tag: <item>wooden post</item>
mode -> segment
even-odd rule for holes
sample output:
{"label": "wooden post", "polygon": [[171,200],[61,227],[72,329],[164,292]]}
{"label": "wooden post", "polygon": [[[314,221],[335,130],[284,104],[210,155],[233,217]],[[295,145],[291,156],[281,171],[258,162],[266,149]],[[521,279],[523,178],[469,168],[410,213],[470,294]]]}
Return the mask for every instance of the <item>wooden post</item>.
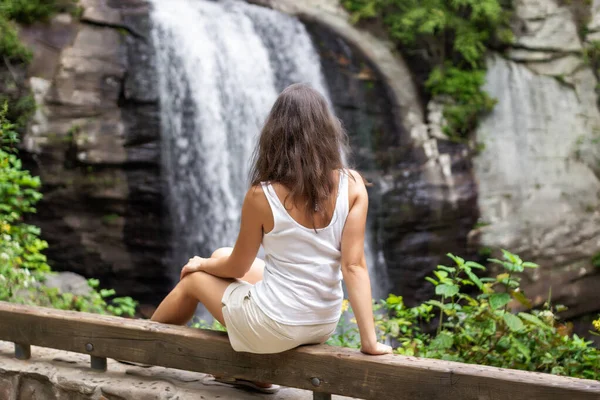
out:
{"label": "wooden post", "polygon": [[24,344],[14,343],[15,351],[15,358],[16,358],[20,360],[25,360],[30,359],[31,355],[31,346],[29,345]]}
{"label": "wooden post", "polygon": [[[313,400],[331,400],[331,394],[320,392],[313,392]],[[315,387],[317,387],[321,386],[321,379],[317,378],[318,377],[314,377],[312,378],[311,379],[311,384]]]}
{"label": "wooden post", "polygon": [[94,370],[101,371],[103,372],[107,370],[107,358],[103,357],[90,356],[91,358],[91,368]]}
{"label": "wooden post", "polygon": [[[91,368],[94,370],[101,371],[103,372],[107,370],[107,358],[105,357],[101,357],[95,356],[90,354],[91,360]],[[86,343],[85,345],[85,349],[87,353],[92,353],[94,350],[94,345],[91,343]]]}

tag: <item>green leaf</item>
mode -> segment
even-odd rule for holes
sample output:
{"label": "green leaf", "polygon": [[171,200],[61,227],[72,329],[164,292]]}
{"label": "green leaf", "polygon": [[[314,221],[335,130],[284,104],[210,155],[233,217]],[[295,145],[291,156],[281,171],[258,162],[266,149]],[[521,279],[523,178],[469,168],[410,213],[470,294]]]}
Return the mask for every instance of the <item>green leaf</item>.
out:
{"label": "green leaf", "polygon": [[462,258],[454,255],[450,253],[448,253],[447,256],[453,260],[458,266],[462,266],[465,262],[466,261]]}
{"label": "green leaf", "polygon": [[447,303],[446,306],[447,306],[446,309],[451,310],[460,311],[462,310],[462,306],[460,304],[456,303]]}
{"label": "green leaf", "polygon": [[456,272],[456,268],[452,267],[448,267],[443,265],[438,265],[437,268],[438,270],[442,270],[448,272],[448,273],[452,273]]}
{"label": "green leaf", "polygon": [[440,283],[434,279],[430,277],[426,277],[425,280],[431,283],[436,286]]}
{"label": "green leaf", "polygon": [[526,262],[522,263],[522,266],[528,268],[538,268],[539,266],[540,265],[530,262]]}
{"label": "green leaf", "polygon": [[437,307],[443,310],[447,308],[447,304],[444,304],[439,301],[435,300],[430,300],[425,303],[436,307]]}
{"label": "green leaf", "polygon": [[520,257],[504,249],[501,249],[502,252],[505,259],[509,261],[514,264],[518,264],[518,265],[522,264],[522,261]]}
{"label": "green leaf", "polygon": [[465,266],[468,267],[482,270],[486,270],[486,268],[480,264],[472,261],[469,261],[465,263]]}
{"label": "green leaf", "polygon": [[516,272],[523,272],[524,270],[524,268],[522,264],[520,263],[513,263],[515,264],[511,264],[511,268],[513,268],[509,270]]}
{"label": "green leaf", "polygon": [[524,325],[521,319],[517,316],[509,313],[505,313],[503,316],[504,321],[511,331],[515,331],[514,332],[522,330],[524,327]]}
{"label": "green leaf", "polygon": [[115,290],[113,289],[101,289],[100,292],[101,297],[106,298],[104,297],[109,297],[115,295]]}
{"label": "green leaf", "polygon": [[401,304],[403,301],[402,297],[391,294],[390,294],[386,300],[386,303],[390,305]]}
{"label": "green leaf", "polygon": [[437,286],[435,291],[437,295],[439,295],[447,297],[452,297],[459,293],[460,288],[456,285],[450,284],[442,284]]}
{"label": "green leaf", "polygon": [[498,309],[503,307],[510,302],[511,298],[511,296],[507,293],[495,293],[490,296],[489,300],[490,306],[494,309]]}
{"label": "green leaf", "polygon": [[478,306],[479,304],[479,302],[475,299],[468,295],[461,293],[459,293],[458,297],[461,299],[466,300],[469,304],[471,306]]}
{"label": "green leaf", "polygon": [[522,292],[518,291],[511,291],[511,296],[521,304],[526,307],[528,308],[532,308],[532,304],[530,301]]}
{"label": "green leaf", "polygon": [[442,280],[448,277],[448,273],[444,271],[436,270],[438,271],[434,271],[434,273],[438,278],[438,279]]}
{"label": "green leaf", "polygon": [[496,278],[499,282],[502,282],[510,278],[510,274],[506,273],[504,273],[497,275]]}
{"label": "green leaf", "polygon": [[436,338],[431,342],[431,346],[435,349],[443,350],[448,349],[452,347],[454,343],[454,339],[452,335],[449,333],[444,331],[437,335]]}
{"label": "green leaf", "polygon": [[474,274],[471,270],[467,269],[464,271],[471,280],[479,289],[482,289],[483,288],[483,284],[477,275]]}
{"label": "green leaf", "polygon": [[522,312],[518,314],[519,317],[541,328],[551,331],[552,327],[545,323],[540,319],[537,316],[527,313]]}
{"label": "green leaf", "polygon": [[513,343],[519,352],[526,358],[526,362],[529,363],[531,359],[531,351],[524,343],[517,339],[513,337],[512,339]]}

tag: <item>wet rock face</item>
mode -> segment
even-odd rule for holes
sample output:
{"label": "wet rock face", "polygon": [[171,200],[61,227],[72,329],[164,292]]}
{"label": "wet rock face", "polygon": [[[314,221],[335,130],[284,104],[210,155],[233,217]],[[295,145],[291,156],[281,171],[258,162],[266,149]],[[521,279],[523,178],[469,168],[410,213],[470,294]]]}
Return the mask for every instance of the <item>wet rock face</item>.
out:
{"label": "wet rock face", "polygon": [[[478,230],[479,243],[485,246],[510,249],[525,258],[540,264],[540,268],[531,272],[524,283],[526,293],[539,305],[546,301],[551,287],[553,303],[565,304],[570,308],[563,316],[573,317],[600,310],[600,270],[592,266],[592,258],[600,252],[600,115],[597,104],[597,76],[580,54],[598,38],[598,1],[593,4],[591,22],[584,37],[576,25],[579,20],[574,10],[561,2],[551,1],[520,0],[516,3],[514,27],[516,36],[515,47],[507,52],[508,59],[493,56],[488,61],[487,81],[485,89],[499,101],[493,112],[481,122],[476,138],[486,147],[475,161],[475,170],[480,190],[479,205],[485,226]],[[588,3],[579,13],[590,12]]]}
{"label": "wet rock face", "polygon": [[[465,147],[459,145],[441,143],[437,158],[420,164],[409,158],[398,164],[391,178],[391,188],[382,195],[382,212],[380,232],[384,245],[390,279],[394,283],[398,293],[403,295],[410,305],[431,298],[434,287],[423,280],[439,264],[446,264],[451,262],[444,254],[451,253],[470,258],[476,257],[468,248],[467,237],[478,219],[477,192],[472,173],[470,155]],[[448,175],[438,174],[439,169],[451,171]]]}
{"label": "wet rock face", "polygon": [[31,222],[42,228],[43,236],[51,245],[47,253],[55,270],[66,270],[101,279],[102,286],[114,287],[120,294],[131,295],[142,301],[157,302],[170,285],[163,259],[169,244],[162,204],[160,170],[160,131],[158,103],[154,82],[153,52],[150,41],[149,9],[143,1],[108,2],[88,0],[81,3],[85,10],[80,22],[67,15],[58,15],[50,24],[27,27],[22,30],[22,38],[33,47],[35,58],[29,69],[30,85],[38,106],[38,110],[23,142],[32,170],[41,177],[45,196]]}
{"label": "wet rock face", "polygon": [[450,252],[465,255],[468,234],[477,220],[476,189],[472,174],[469,154],[465,146],[426,138],[423,147],[411,142],[410,133],[398,124],[388,89],[381,79],[376,67],[353,47],[320,25],[307,23],[316,47],[321,55],[322,65],[335,111],[348,131],[353,155],[351,162],[374,186],[369,187],[370,202],[369,217],[371,236],[372,258],[376,265],[375,293],[383,297],[391,292],[401,294],[410,305],[431,297],[433,287],[423,279],[436,265],[444,261],[444,254]]}

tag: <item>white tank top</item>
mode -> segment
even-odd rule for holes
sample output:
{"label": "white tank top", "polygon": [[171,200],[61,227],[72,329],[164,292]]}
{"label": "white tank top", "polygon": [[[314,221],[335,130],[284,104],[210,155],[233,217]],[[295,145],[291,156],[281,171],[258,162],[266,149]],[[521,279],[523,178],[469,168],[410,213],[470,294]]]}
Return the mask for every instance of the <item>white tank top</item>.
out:
{"label": "white tank top", "polygon": [[265,262],[264,279],[256,284],[251,292],[251,297],[266,315],[277,322],[288,325],[314,325],[334,322],[339,319],[343,295],[341,266],[341,241],[343,229],[349,212],[348,191],[348,175],[341,171],[335,208],[330,224],[324,228],[315,230],[301,225],[291,217],[277,196],[274,189],[270,184],[262,183],[262,187],[273,213],[274,225],[273,230],[263,236],[262,244],[265,251]]}

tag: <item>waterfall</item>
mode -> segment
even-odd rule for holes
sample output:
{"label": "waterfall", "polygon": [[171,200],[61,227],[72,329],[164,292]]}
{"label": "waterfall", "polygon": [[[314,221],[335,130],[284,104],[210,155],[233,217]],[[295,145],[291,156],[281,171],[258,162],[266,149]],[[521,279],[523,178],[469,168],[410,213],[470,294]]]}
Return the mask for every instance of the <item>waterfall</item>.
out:
{"label": "waterfall", "polygon": [[272,10],[237,1],[177,0],[153,0],[153,40],[156,47],[162,121],[162,153],[174,241],[173,251],[174,279],[178,276],[179,268],[193,255],[207,256],[218,247],[233,246],[238,232],[241,206],[248,184],[249,161],[260,128],[279,92],[289,84],[297,82],[309,83],[328,98],[319,57],[305,28],[297,19]]}

